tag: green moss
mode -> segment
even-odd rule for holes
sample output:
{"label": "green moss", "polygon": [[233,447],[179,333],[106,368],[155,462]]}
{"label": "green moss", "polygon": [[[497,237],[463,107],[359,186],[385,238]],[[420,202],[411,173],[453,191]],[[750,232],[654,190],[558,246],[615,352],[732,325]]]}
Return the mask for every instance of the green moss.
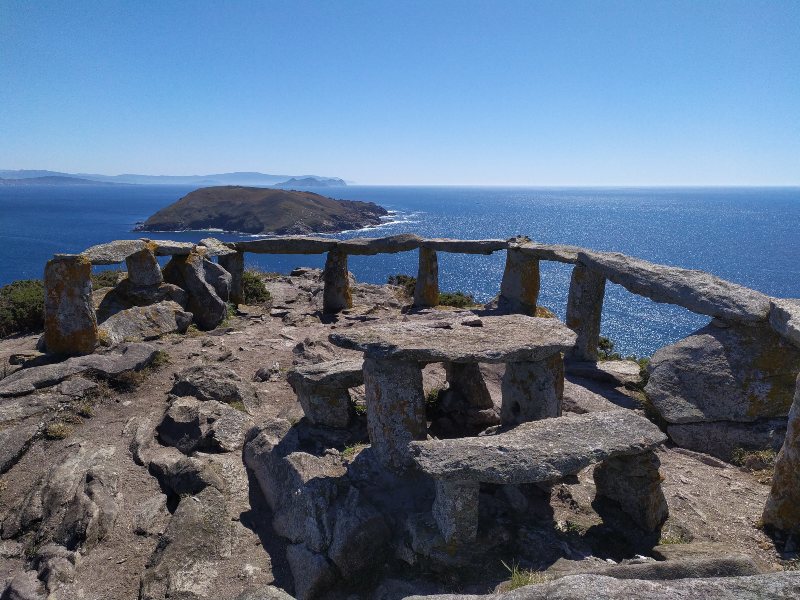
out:
{"label": "green moss", "polygon": [[105,287],[115,287],[121,279],[123,271],[118,269],[110,269],[91,274],[91,277],[93,289],[97,289]]}
{"label": "green moss", "polygon": [[253,269],[246,269],[242,275],[242,288],[244,303],[248,305],[262,304],[271,301],[271,295],[265,285],[261,274]]}
{"label": "green moss", "polygon": [[44,323],[44,288],[42,280],[24,280],[14,282],[0,288],[0,338],[17,333],[42,331]]}

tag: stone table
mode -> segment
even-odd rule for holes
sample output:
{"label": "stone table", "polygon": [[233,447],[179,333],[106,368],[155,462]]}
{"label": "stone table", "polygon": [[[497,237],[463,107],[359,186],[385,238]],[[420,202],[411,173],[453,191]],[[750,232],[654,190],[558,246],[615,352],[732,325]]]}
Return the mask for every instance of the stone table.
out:
{"label": "stone table", "polygon": [[558,320],[515,315],[477,317],[463,313],[449,317],[419,319],[360,327],[329,335],[331,342],[341,347],[362,351],[365,357],[364,368],[369,436],[376,453],[388,467],[401,471],[413,464],[408,446],[411,441],[426,439],[425,401],[421,369],[426,363],[441,362],[466,366],[450,371],[480,378],[477,363],[506,363],[506,372],[503,379],[501,417],[505,425],[560,416],[563,385],[563,364],[561,354],[574,346],[576,334]]}

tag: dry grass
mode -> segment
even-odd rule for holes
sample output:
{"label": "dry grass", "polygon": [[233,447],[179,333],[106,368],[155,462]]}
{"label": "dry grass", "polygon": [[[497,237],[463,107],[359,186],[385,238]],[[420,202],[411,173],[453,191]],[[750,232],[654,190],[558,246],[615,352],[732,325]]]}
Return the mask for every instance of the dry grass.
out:
{"label": "dry grass", "polygon": [[501,586],[503,592],[511,591],[527,585],[540,584],[547,582],[551,580],[551,576],[544,572],[521,569],[518,564],[514,563],[510,566],[503,562],[503,566],[510,572],[510,579]]}
{"label": "dry grass", "polygon": [[64,422],[58,421],[49,424],[45,429],[44,434],[47,439],[54,440],[62,440],[67,438],[72,432],[72,428]]}

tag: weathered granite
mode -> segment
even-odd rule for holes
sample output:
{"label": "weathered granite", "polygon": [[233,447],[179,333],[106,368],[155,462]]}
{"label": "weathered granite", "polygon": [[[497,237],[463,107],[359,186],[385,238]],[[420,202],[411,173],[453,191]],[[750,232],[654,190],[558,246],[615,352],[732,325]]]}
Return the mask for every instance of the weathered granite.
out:
{"label": "weathered granite", "polygon": [[501,422],[506,426],[523,422],[562,416],[561,402],[564,388],[564,367],[560,352],[547,358],[534,362],[507,362],[502,382]]}
{"label": "weathered granite", "polygon": [[352,295],[348,267],[347,254],[336,248],[328,252],[323,273],[323,313],[336,313],[352,307]]}
{"label": "weathered granite", "polygon": [[146,242],[148,246],[152,248],[156,256],[184,256],[189,254],[194,251],[196,245],[192,242],[184,242],[168,240],[151,240],[147,238],[142,238],[142,241]]}
{"label": "weathered granite", "polygon": [[717,421],[751,422],[761,419],[786,417],[795,392],[795,380],[800,369],[800,350],[778,335],[768,325],[718,327],[712,324],[669,346],[660,349],[653,355],[650,365],[650,376],[646,389],[648,397],[665,420],[672,424]]}
{"label": "weathered granite", "polygon": [[395,253],[413,250],[420,246],[421,238],[413,234],[400,234],[379,238],[354,238],[338,242],[337,249],[347,254],[360,255],[372,255],[384,253]]}
{"label": "weathered granite", "polygon": [[774,330],[797,346],[800,346],[800,299],[772,299],[770,305],[769,321]]}
{"label": "weathered granite", "polygon": [[[217,326],[227,315],[227,302],[229,295],[231,277],[226,271],[199,254],[195,253],[186,256],[174,256],[164,268],[164,276],[165,280],[186,290],[189,294],[188,310],[193,314],[195,322],[200,329],[209,330]],[[225,296],[220,296],[219,291],[223,292]]]}
{"label": "weathered granite", "polygon": [[633,360],[614,360],[584,361],[568,360],[566,364],[566,372],[573,376],[619,386],[634,386],[642,383],[641,366]]}
{"label": "weathered granite", "polygon": [[120,310],[134,306],[146,306],[165,301],[175,302],[185,309],[188,304],[188,293],[182,288],[170,283],[165,283],[155,286],[134,286],[126,277],[103,297],[98,304],[95,299],[98,322],[103,321]]}
{"label": "weathered granite", "polygon": [[798,377],[794,399],[789,415],[787,431],[784,443],[779,453],[776,461],[771,490],[762,516],[764,524],[780,530],[796,533],[800,533],[800,478],[798,474],[800,470],[800,377]]}
{"label": "weathered granite", "polygon": [[494,252],[504,250],[508,248],[508,242],[505,240],[493,239],[471,240],[446,239],[436,238],[429,238],[420,241],[420,248],[426,248],[431,250],[451,253],[474,254],[479,254],[488,255]]}
{"label": "weathered granite", "polygon": [[654,452],[650,451],[638,455],[613,457],[603,462],[595,468],[593,475],[596,486],[597,496],[609,498],[618,503],[624,512],[631,517],[638,526],[649,532],[657,531],[666,520],[669,513],[666,500],[661,485],[662,477],[659,471],[660,461]]}
{"label": "weathered granite", "polygon": [[432,509],[434,519],[446,543],[451,544],[462,544],[474,541],[477,534],[478,523],[479,483],[471,481],[464,482],[436,480],[436,494]]}
{"label": "weathered granite", "polygon": [[427,433],[427,427],[425,411],[425,398],[420,367],[416,362],[397,360],[379,360],[368,357],[364,362],[364,378],[367,409],[367,427],[372,447],[383,464],[396,471],[403,471],[412,464],[408,444],[413,440],[425,440]]}
{"label": "weathered granite", "polygon": [[169,301],[165,301],[147,306],[136,306],[121,311],[106,319],[99,327],[99,338],[103,345],[111,346],[124,342],[134,342],[151,340],[172,332],[185,333],[192,321],[192,313],[184,311],[179,304]]}
{"label": "weathered granite", "polygon": [[152,250],[148,247],[126,257],[127,278],[132,286],[157,286],[163,282],[163,278],[160,267]]}
{"label": "weathered granite", "polygon": [[575,474],[591,464],[617,457],[640,454],[654,448],[666,440],[666,436],[653,423],[629,410],[618,410],[580,415],[566,415],[559,418],[523,423],[508,432],[493,435],[445,440],[411,441],[410,447],[414,460],[421,469],[435,478],[452,481],[475,481],[499,484],[511,484],[553,481]]}
{"label": "weathered granite", "polygon": [[70,358],[62,362],[23,369],[16,372],[0,381],[0,397],[18,396],[28,394],[40,389],[53,386],[74,375],[86,372],[105,379],[111,379],[127,371],[138,371],[150,364],[158,351],[152,345],[140,343],[132,343],[117,347],[112,351],[102,354],[94,354]]}
{"label": "weathered granite", "polygon": [[93,246],[85,250],[81,254],[94,265],[108,265],[122,263],[129,256],[146,248],[148,243],[140,239],[138,240],[118,240]]}
{"label": "weathered granite", "polygon": [[758,600],[771,599],[792,600],[800,595],[800,572],[789,571],[752,576],[700,578],[691,578],[653,581],[634,579],[622,579],[601,575],[575,575],[561,578],[554,581],[525,586],[509,592],[485,595],[450,594],[430,596],[408,596],[403,600],[596,600],[600,598],[604,600],[702,600]]}
{"label": "weathered granite", "polygon": [[649,298],[657,302],[676,304],[694,312],[732,321],[749,323],[767,320],[770,309],[770,298],[759,292],[724,280],[705,272],[656,264],[619,253],[587,252],[578,253],[579,262],[632,292]]}
{"label": "weathered granite", "polygon": [[722,460],[730,461],[735,450],[743,448],[748,449],[771,449],[778,452],[783,444],[786,437],[787,421],[784,417],[775,419],[765,419],[749,422],[720,421],[672,424],[667,425],[667,434],[677,446],[717,457]]}
{"label": "weathered granite", "polygon": [[[574,561],[560,558],[544,572],[551,579],[580,574],[597,574],[622,579],[663,580],[670,580],[690,578],[753,576],[768,572],[761,569],[752,558],[746,555],[726,553],[727,549],[725,544],[719,544],[715,555],[690,558],[672,558],[668,560],[649,560],[645,562],[633,562],[626,564],[607,563],[599,559]],[[669,546],[684,546],[692,544],[672,544]]]}
{"label": "weathered granite", "polygon": [[307,418],[314,424],[332,427],[346,427],[351,417],[351,400],[348,389],[363,384],[364,380],[362,368],[363,360],[352,360],[342,359],[298,367],[288,373],[287,380],[295,392]]}
{"label": "weathered granite", "polygon": [[226,254],[218,253],[218,263],[223,268],[231,275],[229,301],[235,304],[244,304],[245,300],[243,290],[243,284],[242,280],[244,271],[244,253],[231,250]]}
{"label": "weathered granite", "polygon": [[388,324],[366,326],[333,333],[328,337],[336,346],[363,351],[367,357],[405,361],[434,362],[482,362],[489,363],[538,361],[571,348],[575,339],[575,334],[556,319],[545,319],[519,315],[481,316],[482,326],[471,326],[455,320],[412,320]]}
{"label": "weathered granite", "polygon": [[583,361],[596,361],[598,357],[598,350],[603,302],[605,291],[605,277],[578,262],[573,269],[571,277],[566,314],[566,325],[578,334],[574,349],[569,354],[570,358]]}
{"label": "weathered granite", "polygon": [[179,396],[192,396],[203,401],[214,400],[228,404],[241,403],[248,411],[257,406],[258,400],[256,390],[252,383],[244,380],[234,371],[221,365],[211,364],[207,365],[196,365],[185,368],[175,376],[175,382],[169,393]]}
{"label": "weathered granite", "polygon": [[232,246],[215,238],[203,238],[197,245],[205,248],[205,255],[210,257],[215,256],[220,257],[229,255],[235,253],[236,251]]}
{"label": "weathered granite", "polygon": [[327,252],[335,248],[338,242],[334,239],[327,238],[296,236],[285,236],[281,237],[275,237],[231,243],[232,247],[238,251],[255,253],[278,254],[319,254]]}
{"label": "weathered granite", "polygon": [[55,354],[86,354],[92,352],[98,344],[97,322],[92,298],[91,263],[82,255],[58,255],[46,263],[44,275],[44,341],[47,352]]}
{"label": "weathered granite", "polygon": [[439,304],[438,263],[436,251],[426,247],[420,247],[419,249],[417,278],[414,291],[413,306],[421,308],[426,307],[433,307]]}
{"label": "weathered granite", "polygon": [[247,431],[253,426],[253,422],[247,414],[228,405],[214,400],[202,401],[192,397],[179,397],[173,399],[157,429],[158,434],[162,441],[186,454],[190,454],[195,451],[232,452],[239,450],[243,447]]}
{"label": "weathered granite", "polygon": [[546,244],[534,242],[524,242],[517,245],[518,249],[524,254],[538,260],[543,260],[552,261],[570,264],[575,264],[578,260],[578,253],[586,250],[576,246],[552,244]]}
{"label": "weathered granite", "polygon": [[503,312],[530,315],[535,315],[540,286],[539,260],[523,254],[515,244],[509,244],[503,277],[501,283],[498,301],[498,309]]}

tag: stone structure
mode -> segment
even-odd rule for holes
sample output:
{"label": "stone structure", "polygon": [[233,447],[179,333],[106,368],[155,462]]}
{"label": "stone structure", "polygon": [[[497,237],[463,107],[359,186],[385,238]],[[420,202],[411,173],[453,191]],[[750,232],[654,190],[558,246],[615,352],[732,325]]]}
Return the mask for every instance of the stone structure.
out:
{"label": "stone structure", "polygon": [[159,266],[153,251],[149,248],[145,248],[130,255],[125,259],[128,275],[128,279],[133,286],[157,286],[163,282],[163,277]]}
{"label": "stone structure", "polygon": [[244,253],[239,251],[226,254],[218,254],[219,265],[227,271],[231,275],[231,279],[229,301],[235,304],[244,304],[245,300],[243,292],[243,283],[242,281],[244,269]]}
{"label": "stone structure", "polygon": [[91,263],[85,257],[78,255],[58,255],[46,264],[44,276],[45,297],[44,312],[44,342],[48,352],[56,354],[85,354],[93,352],[99,341],[96,317],[92,302]]}
{"label": "stone structure", "polygon": [[312,424],[337,428],[346,427],[350,420],[352,408],[350,395],[347,389],[364,384],[363,360],[335,360],[295,368],[288,373],[287,380],[297,395],[306,416]]}
{"label": "stone structure", "polygon": [[591,414],[570,416],[524,423],[505,433],[448,440],[416,441],[410,444],[414,462],[437,481],[433,513],[440,530],[447,542],[462,543],[474,540],[478,521],[478,490],[480,482],[504,485],[555,481],[577,473],[588,465],[598,462],[602,463],[595,476],[598,495],[607,497],[619,503],[621,507],[639,526],[648,531],[656,530],[667,518],[667,506],[660,486],[659,463],[652,450],[666,440],[666,436],[650,421],[626,409]]}
{"label": "stone structure", "polygon": [[504,272],[501,284],[498,308],[504,312],[531,315],[535,315],[540,285],[539,260],[522,251],[516,244],[510,242]]}
{"label": "stone structure", "polygon": [[603,301],[605,290],[605,276],[592,270],[580,263],[573,268],[570,285],[566,315],[566,324],[578,334],[574,349],[570,352],[570,357],[580,361],[596,361],[598,356],[598,349]]}
{"label": "stone structure", "polygon": [[335,313],[352,307],[352,295],[348,267],[347,254],[338,249],[333,249],[328,252],[323,273],[324,286],[323,295],[323,313]]}
{"label": "stone structure", "polygon": [[792,406],[788,418],[788,426],[784,443],[776,462],[771,491],[764,510],[763,517],[764,524],[779,530],[800,534],[800,377],[798,377],[797,388]]}
{"label": "stone structure", "polygon": [[[512,425],[526,419],[560,415],[560,396],[563,391],[563,367],[560,354],[574,345],[575,334],[555,319],[543,319],[518,315],[466,319],[417,320],[396,324],[365,327],[329,335],[335,345],[362,351],[365,355],[364,377],[367,397],[367,414],[370,439],[378,455],[391,469],[402,470],[411,465],[411,458],[407,450],[409,441],[424,439],[426,432],[424,397],[422,388],[421,367],[430,362],[443,362],[452,364],[507,363],[508,383],[504,385],[504,404]],[[478,375],[474,369],[464,369],[473,379]],[[459,373],[451,368],[451,376]],[[465,386],[475,387],[474,381]]]}
{"label": "stone structure", "polygon": [[421,308],[438,306],[439,295],[438,276],[438,261],[436,251],[426,247],[419,247],[419,264],[414,295],[413,306]]}

